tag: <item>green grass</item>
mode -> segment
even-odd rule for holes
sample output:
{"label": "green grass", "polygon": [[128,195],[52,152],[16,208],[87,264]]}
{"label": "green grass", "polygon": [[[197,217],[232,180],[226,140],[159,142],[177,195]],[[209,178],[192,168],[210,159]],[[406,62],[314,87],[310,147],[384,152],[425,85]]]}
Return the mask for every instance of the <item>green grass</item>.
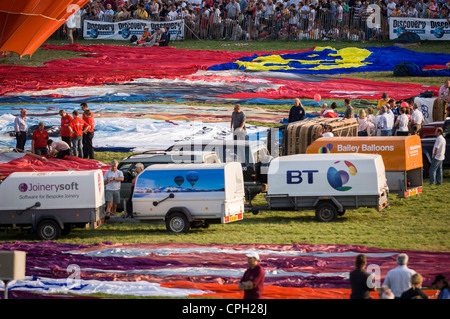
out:
{"label": "green grass", "polygon": [[[429,186],[428,180],[424,180],[423,194],[399,200],[396,194],[389,195],[390,207],[378,212],[374,209],[363,208],[348,211],[334,222],[326,223],[316,221],[313,211],[292,212],[262,211],[256,215],[246,213],[243,221],[228,224],[212,225],[207,229],[194,229],[185,234],[175,234],[167,232],[163,223],[108,223],[95,230],[83,229],[75,229],[68,235],[62,237],[56,242],[93,244],[106,241],[126,243],[156,243],[160,242],[171,243],[185,242],[203,244],[221,243],[226,244],[252,243],[273,244],[299,243],[363,245],[367,246],[400,250],[450,251],[450,235],[448,231],[450,223],[450,216],[446,194],[450,193],[450,178],[446,176],[443,186]],[[0,233],[0,241],[34,241],[37,237],[26,232],[19,234],[13,228]],[[256,199],[255,204],[262,204],[266,201],[261,193]]]}

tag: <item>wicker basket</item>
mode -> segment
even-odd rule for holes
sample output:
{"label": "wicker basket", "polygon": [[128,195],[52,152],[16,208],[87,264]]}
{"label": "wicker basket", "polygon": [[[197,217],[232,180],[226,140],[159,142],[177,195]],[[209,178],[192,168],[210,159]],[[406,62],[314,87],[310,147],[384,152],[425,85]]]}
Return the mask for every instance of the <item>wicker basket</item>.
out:
{"label": "wicker basket", "polygon": [[320,137],[323,130],[323,124],[331,125],[334,136],[342,137],[357,136],[358,130],[358,124],[356,118],[351,119],[333,118],[315,118],[292,123],[290,123],[285,130],[286,137],[285,138],[286,148],[285,155],[298,154],[305,154],[308,146],[318,138]]}
{"label": "wicker basket", "polygon": [[446,104],[443,99],[436,98],[434,101],[433,105],[432,118],[433,122],[436,121],[444,121],[446,117]]}

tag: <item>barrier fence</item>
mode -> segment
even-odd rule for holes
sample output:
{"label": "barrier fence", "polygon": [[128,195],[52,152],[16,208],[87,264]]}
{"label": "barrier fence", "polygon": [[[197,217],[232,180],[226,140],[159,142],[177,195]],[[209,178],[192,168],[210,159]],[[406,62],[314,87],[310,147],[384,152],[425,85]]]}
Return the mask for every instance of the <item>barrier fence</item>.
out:
{"label": "barrier fence", "polygon": [[[195,14],[185,14],[184,17],[179,16],[176,21],[184,21],[183,30],[177,32],[177,37],[171,36],[172,40],[192,39],[205,40],[248,40],[267,39],[314,40],[339,40],[362,41],[394,39],[400,35],[400,31],[411,31],[421,36],[425,31],[405,27],[401,29],[394,28],[391,20],[399,18],[388,18],[380,13],[378,7],[369,7],[363,10],[351,8],[340,16],[328,12],[324,10],[312,11],[306,15],[300,11],[275,8],[273,12],[251,11],[246,11],[234,17],[225,17],[203,10]],[[131,19],[142,21],[145,25],[157,22],[165,24],[172,22],[163,19],[157,15],[151,15],[146,19]],[[441,19],[448,25],[437,24],[441,28],[440,33],[446,36],[443,38],[426,38],[433,40],[443,40],[450,35],[450,27],[446,19]],[[77,37],[91,38],[86,31],[85,17],[81,17],[82,22],[78,31]],[[129,20],[129,16],[116,16],[109,23],[120,23]],[[63,27],[52,36],[58,38],[65,37]],[[400,18],[404,20],[419,20],[428,21],[425,19]],[[437,31],[431,31],[432,34],[437,35]],[[144,32],[142,27],[138,34]],[[126,40],[125,36],[119,39]],[[104,21],[97,23],[108,23]]]}

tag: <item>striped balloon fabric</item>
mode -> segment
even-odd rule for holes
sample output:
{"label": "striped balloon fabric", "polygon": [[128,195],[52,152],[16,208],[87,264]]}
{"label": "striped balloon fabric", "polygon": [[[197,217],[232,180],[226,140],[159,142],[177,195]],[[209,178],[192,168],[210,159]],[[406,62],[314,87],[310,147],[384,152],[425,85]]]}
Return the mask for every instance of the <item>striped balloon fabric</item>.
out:
{"label": "striped balloon fabric", "polygon": [[[388,271],[396,266],[396,254],[407,253],[409,257],[409,267],[422,275],[424,291],[431,297],[435,296],[437,289],[428,289],[437,274],[443,274],[448,278],[450,274],[448,266],[450,262],[450,254],[437,252],[413,251],[399,251],[354,245],[329,245],[295,244],[281,245],[247,244],[215,244],[205,245],[185,243],[149,244],[126,244],[105,242],[93,245],[55,243],[50,242],[16,242],[0,244],[0,250],[18,250],[27,252],[25,280],[12,282],[9,286],[9,291],[18,295],[32,292],[36,296],[48,296],[60,293],[69,293],[84,297],[94,293],[104,293],[113,295],[191,297],[197,296],[204,297],[239,299],[244,295],[238,288],[238,283],[247,267],[246,254],[255,250],[261,257],[261,264],[265,271],[265,285],[263,298],[272,299],[348,299],[350,295],[349,273],[354,267],[355,257],[359,254],[366,254],[369,268],[375,270],[375,278],[378,285],[382,284]],[[372,292],[372,298],[378,298],[378,293]]]}

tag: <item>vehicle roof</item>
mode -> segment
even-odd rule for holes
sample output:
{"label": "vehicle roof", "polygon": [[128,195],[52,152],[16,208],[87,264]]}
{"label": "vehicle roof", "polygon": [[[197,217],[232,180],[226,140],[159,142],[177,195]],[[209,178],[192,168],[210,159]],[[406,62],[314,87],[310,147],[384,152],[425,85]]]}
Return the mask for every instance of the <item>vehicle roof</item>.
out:
{"label": "vehicle roof", "polygon": [[201,139],[199,140],[195,140],[179,142],[176,143],[167,149],[167,150],[171,150],[174,146],[197,145],[203,145],[220,146],[224,145],[225,146],[231,145],[254,146],[262,146],[266,147],[265,143],[261,141],[245,140],[209,140]]}
{"label": "vehicle roof", "polygon": [[171,152],[151,153],[144,153],[131,155],[122,161],[121,163],[146,161],[147,162],[158,162],[160,161],[167,162],[175,156],[178,158],[180,157],[184,158],[193,156],[199,159],[203,158],[209,155],[216,154],[215,152],[190,151],[189,151],[175,151]]}

